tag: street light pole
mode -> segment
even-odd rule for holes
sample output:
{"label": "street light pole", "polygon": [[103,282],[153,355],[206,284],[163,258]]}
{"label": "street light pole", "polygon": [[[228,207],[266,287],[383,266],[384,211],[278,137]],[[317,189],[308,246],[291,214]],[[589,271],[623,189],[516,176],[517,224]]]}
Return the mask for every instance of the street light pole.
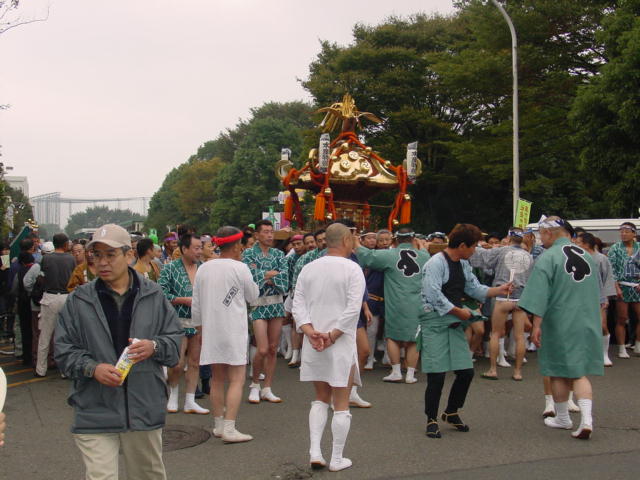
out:
{"label": "street light pole", "polygon": [[518,97],[518,84],[517,61],[517,36],[513,23],[503,6],[496,0],[490,1],[498,8],[508,25],[510,30],[512,42],[512,63],[513,85],[513,99],[512,103],[513,111],[513,218],[515,223],[517,205],[519,197],[519,120]]}

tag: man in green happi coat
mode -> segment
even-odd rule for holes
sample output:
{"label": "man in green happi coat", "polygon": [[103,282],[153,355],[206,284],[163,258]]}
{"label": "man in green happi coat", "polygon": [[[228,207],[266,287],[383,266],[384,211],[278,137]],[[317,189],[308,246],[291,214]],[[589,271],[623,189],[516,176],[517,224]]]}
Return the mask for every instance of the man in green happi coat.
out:
{"label": "man in green happi coat", "polygon": [[581,412],[581,426],[571,434],[576,438],[588,439],[593,429],[592,414],[592,387],[586,375],[603,375],[604,369],[601,340],[600,297],[597,266],[591,256],[583,249],[571,243],[570,239],[574,231],[569,223],[558,217],[543,217],[539,225],[540,237],[547,251],[538,258],[519,303],[520,308],[534,315],[532,340],[539,348],[538,355],[541,374],[551,378],[551,385],[557,416],[544,418],[545,425],[555,428],[572,429],[572,422],[568,413],[568,399],[572,386]]}
{"label": "man in green happi coat", "polygon": [[[474,373],[471,353],[464,332],[471,323],[486,318],[470,308],[471,300],[483,302],[489,297],[507,296],[512,289],[512,282],[491,288],[481,284],[472,272],[472,268],[468,260],[474,253],[478,242],[482,237],[482,232],[473,224],[457,224],[451,232],[447,248],[433,256],[424,267],[422,282],[422,297],[424,311],[420,319],[420,332],[418,337],[422,354],[422,369],[427,375],[427,387],[425,393],[425,413],[428,419],[426,433],[428,438],[441,438],[437,419],[441,395],[447,371],[454,371],[456,377],[451,388],[446,409],[441,418],[458,430],[465,432],[469,431],[469,426],[463,423],[458,412],[463,407]],[[475,311],[478,305],[472,305]]]}
{"label": "man in green happi coat", "polygon": [[382,379],[389,382],[402,382],[400,358],[400,349],[404,346],[406,354],[407,371],[405,383],[416,383],[415,371],[419,355],[416,346],[415,339],[422,310],[421,301],[421,282],[423,265],[431,258],[427,251],[418,249],[414,244],[415,232],[409,227],[402,227],[396,234],[398,246],[387,250],[371,250],[357,244],[356,254],[361,267],[384,272],[385,319],[384,334],[387,344],[387,350],[392,368],[391,374]]}

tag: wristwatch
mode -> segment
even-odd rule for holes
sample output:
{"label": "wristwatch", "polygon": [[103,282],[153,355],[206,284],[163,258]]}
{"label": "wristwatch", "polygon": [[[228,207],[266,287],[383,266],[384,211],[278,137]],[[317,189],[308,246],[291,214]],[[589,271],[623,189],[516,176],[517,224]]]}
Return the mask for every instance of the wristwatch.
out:
{"label": "wristwatch", "polygon": [[156,341],[155,340],[151,340],[151,341],[153,345],[154,354],[158,352],[158,345]]}

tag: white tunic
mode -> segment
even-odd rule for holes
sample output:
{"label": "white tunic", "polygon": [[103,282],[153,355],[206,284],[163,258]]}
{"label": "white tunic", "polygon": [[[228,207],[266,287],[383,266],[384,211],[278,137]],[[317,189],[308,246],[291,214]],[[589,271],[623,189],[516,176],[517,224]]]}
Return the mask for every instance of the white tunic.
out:
{"label": "white tunic", "polygon": [[348,387],[351,368],[355,366],[354,384],[361,385],[357,362],[356,333],[359,314],[362,306],[365,284],[363,272],[358,264],[347,258],[332,256],[324,256],[304,266],[298,278],[293,304],[293,313],[299,332],[302,325],[310,324],[319,332],[328,332],[334,329],[338,329],[345,333],[337,339],[335,344],[320,353],[313,348],[305,335],[303,342],[300,375],[300,381],[316,381],[327,382],[333,387]]}
{"label": "white tunic", "polygon": [[202,345],[200,359],[201,366],[216,363],[235,365],[243,365],[247,363],[246,353],[248,338],[247,302],[255,301],[259,295],[259,287],[254,282],[248,266],[242,262],[231,259],[216,258],[205,263],[197,270],[194,284],[191,310],[193,325],[202,327]]}

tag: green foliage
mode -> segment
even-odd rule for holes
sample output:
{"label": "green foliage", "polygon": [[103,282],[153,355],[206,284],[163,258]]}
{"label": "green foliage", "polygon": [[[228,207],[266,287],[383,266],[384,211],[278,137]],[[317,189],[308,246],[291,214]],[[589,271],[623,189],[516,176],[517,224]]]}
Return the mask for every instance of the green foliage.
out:
{"label": "green foliage", "polygon": [[28,199],[21,190],[14,189],[8,185],[5,187],[6,193],[11,199],[11,203],[13,204],[13,233],[14,235],[20,232],[27,221],[34,219],[33,208]]}
{"label": "green foliage", "polygon": [[257,221],[261,213],[282,188],[274,173],[274,166],[280,155],[281,148],[287,147],[300,157],[305,157],[304,132],[313,126],[310,106],[301,102],[278,103],[272,102],[251,110],[251,118],[202,145],[190,159],[169,173],[160,189],[155,193],[151,201],[147,225],[161,232],[183,223],[194,226],[197,231],[214,231],[223,224],[241,225]]}
{"label": "green foliage", "polygon": [[575,140],[580,149],[580,157],[583,169],[590,177],[589,195],[594,199],[590,210],[597,216],[628,217],[637,217],[640,204],[640,194],[638,187],[640,180],[640,72],[640,0],[620,1],[620,7],[605,17],[599,37],[604,44],[608,62],[600,69],[600,74],[581,87],[570,117],[577,130]]}
{"label": "green foliage", "polygon": [[[407,19],[391,18],[381,25],[370,27],[359,25],[354,28],[354,42],[346,48],[324,42],[316,60],[311,64],[309,77],[303,84],[320,104],[328,104],[349,90],[361,109],[382,115],[386,121],[381,125],[367,128],[367,142],[395,163],[402,160],[407,143],[418,139],[424,173],[413,188],[414,201],[413,222],[418,230],[447,229],[458,221],[473,221],[488,229],[506,229],[511,221],[512,135],[512,103],[511,40],[507,25],[497,9],[486,2],[472,0],[456,2],[459,11],[450,17],[416,15]],[[567,116],[579,85],[596,72],[603,59],[603,48],[595,39],[596,29],[610,2],[598,1],[575,2],[567,0],[522,0],[508,2],[508,11],[515,24],[519,39],[521,196],[534,201],[535,214],[542,211],[580,217],[587,212],[588,202],[580,201],[585,187],[575,169],[577,160]]]}
{"label": "green foliage", "polygon": [[80,229],[85,228],[96,228],[109,223],[121,224],[126,222],[135,221],[143,221],[144,217],[129,210],[117,209],[111,209],[105,206],[88,207],[85,211],[76,213],[69,217],[65,232],[72,238],[76,236],[75,232]]}

